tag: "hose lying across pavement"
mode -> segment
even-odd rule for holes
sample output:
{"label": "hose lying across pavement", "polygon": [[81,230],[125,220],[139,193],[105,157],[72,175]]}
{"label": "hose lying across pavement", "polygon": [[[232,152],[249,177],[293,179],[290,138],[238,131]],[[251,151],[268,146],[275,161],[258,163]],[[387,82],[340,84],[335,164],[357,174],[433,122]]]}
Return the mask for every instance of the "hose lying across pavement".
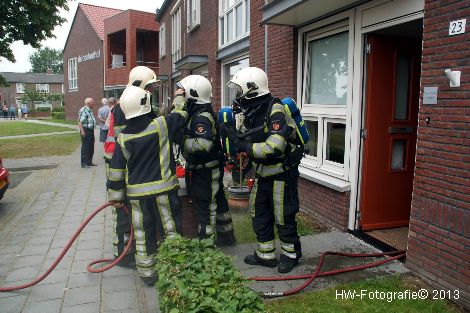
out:
{"label": "hose lying across pavement", "polygon": [[[37,278],[33,281],[22,285],[17,286],[5,287],[0,287],[0,292],[6,292],[11,291],[18,290],[30,287],[37,284],[47,277],[54,269],[62,259],[86,225],[101,211],[107,207],[114,205],[110,201],[96,208],[85,220],[75,232],[64,248],[54,262],[44,274]],[[99,273],[107,270],[113,267],[121,261],[125,257],[127,253],[130,249],[132,245],[133,239],[133,229],[131,226],[131,230],[129,240],[122,254],[118,258],[114,259],[102,259],[96,260],[90,263],[87,267],[87,271],[94,273]],[[102,262],[111,263],[101,268],[93,269],[91,266]],[[128,210],[127,207],[123,206],[124,211],[128,214]]]}
{"label": "hose lying across pavement", "polygon": [[[406,251],[396,251],[366,254],[367,253],[350,253],[332,252],[328,251],[321,254],[318,264],[314,273],[310,274],[293,276],[273,277],[251,277],[247,280],[260,281],[277,281],[296,280],[307,279],[302,285],[290,290],[282,292],[267,292],[262,294],[262,296],[271,298],[292,295],[302,290],[311,284],[315,278],[327,276],[369,268],[381,265],[386,263],[406,256]],[[0,292],[7,292],[27,288],[37,284],[46,278],[55,268],[65,255],[81,232],[86,226],[96,215],[107,207],[114,204],[108,201],[94,210],[85,220],[75,232],[64,248],[54,262],[47,271],[33,281],[19,286],[4,287],[0,287]],[[331,255],[351,257],[377,257],[390,255],[391,257],[374,262],[325,272],[320,272],[326,255]],[[120,262],[126,255],[131,248],[134,235],[132,226],[129,240],[122,254],[117,259],[101,259],[93,261],[86,266],[88,271],[94,273],[99,273],[110,269]],[[100,263],[108,263],[112,263],[97,269],[92,268],[93,265]],[[123,206],[124,211],[129,214],[127,207]]]}
{"label": "hose lying across pavement", "polygon": [[[388,252],[367,254],[365,253],[345,253],[328,251],[321,254],[315,272],[311,274],[293,276],[271,277],[250,277],[249,280],[258,281],[278,281],[295,280],[306,279],[306,282],[296,288],[282,292],[266,292],[260,295],[268,298],[272,298],[286,296],[294,294],[302,290],[311,284],[316,277],[321,277],[359,270],[363,269],[370,268],[384,264],[388,262],[402,258],[406,256],[406,251],[399,250]],[[320,272],[326,255],[332,255],[350,257],[378,257],[382,256],[393,255],[392,257],[369,263],[325,272]]]}

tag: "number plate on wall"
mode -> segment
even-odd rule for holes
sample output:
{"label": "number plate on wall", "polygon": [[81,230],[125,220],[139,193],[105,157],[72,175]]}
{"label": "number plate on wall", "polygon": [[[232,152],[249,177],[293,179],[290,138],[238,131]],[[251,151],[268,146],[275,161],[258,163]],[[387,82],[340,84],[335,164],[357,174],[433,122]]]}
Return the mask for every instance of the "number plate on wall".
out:
{"label": "number plate on wall", "polygon": [[465,33],[466,21],[466,19],[460,19],[462,20],[451,21],[449,27],[449,33],[450,37],[452,35],[462,34]]}

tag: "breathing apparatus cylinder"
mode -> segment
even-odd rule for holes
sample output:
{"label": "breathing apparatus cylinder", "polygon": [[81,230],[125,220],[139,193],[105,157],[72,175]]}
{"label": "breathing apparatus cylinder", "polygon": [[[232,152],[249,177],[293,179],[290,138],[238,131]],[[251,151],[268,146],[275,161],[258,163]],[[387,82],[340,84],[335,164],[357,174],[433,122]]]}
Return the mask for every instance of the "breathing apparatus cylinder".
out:
{"label": "breathing apparatus cylinder", "polygon": [[295,102],[292,98],[288,97],[281,99],[281,102],[284,106],[286,110],[287,114],[291,116],[294,121],[296,125],[296,131],[298,136],[297,136],[300,141],[302,145],[304,145],[308,142],[309,138],[309,133],[305,123]]}
{"label": "breathing apparatus cylinder", "polygon": [[[230,107],[222,107],[220,111],[219,112],[219,123],[227,123],[234,127],[235,127],[235,122],[233,109]],[[234,149],[233,144],[231,143],[229,138],[224,136],[221,136],[222,145],[224,153],[225,154],[229,156],[235,156],[236,152]]]}

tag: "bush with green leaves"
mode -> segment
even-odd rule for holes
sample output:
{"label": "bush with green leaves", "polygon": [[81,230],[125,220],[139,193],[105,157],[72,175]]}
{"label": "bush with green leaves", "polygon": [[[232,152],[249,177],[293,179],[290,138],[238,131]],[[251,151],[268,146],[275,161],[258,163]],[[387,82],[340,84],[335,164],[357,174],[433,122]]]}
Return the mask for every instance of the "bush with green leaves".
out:
{"label": "bush with green leaves", "polygon": [[53,109],[52,107],[52,112],[65,112],[65,108],[63,107],[54,107]]}
{"label": "bush with green leaves", "polygon": [[247,282],[233,265],[231,258],[225,255],[215,247],[211,240],[188,239],[178,236],[166,240],[161,246],[159,250],[157,265],[159,280],[156,286],[159,295],[161,312],[166,313],[256,313],[265,311],[264,305],[260,297],[247,286]]}
{"label": "bush with green leaves", "polygon": [[51,108],[47,107],[39,107],[35,110],[38,112],[51,112]]}
{"label": "bush with green leaves", "polygon": [[65,112],[52,112],[52,118],[55,119],[65,120]]}

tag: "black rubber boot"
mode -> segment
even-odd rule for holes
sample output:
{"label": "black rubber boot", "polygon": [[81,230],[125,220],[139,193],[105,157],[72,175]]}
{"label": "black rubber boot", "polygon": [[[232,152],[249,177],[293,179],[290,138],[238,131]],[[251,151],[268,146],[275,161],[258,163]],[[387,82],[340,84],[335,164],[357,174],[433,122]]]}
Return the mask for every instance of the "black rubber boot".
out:
{"label": "black rubber boot", "polygon": [[[133,253],[128,253],[117,265],[117,266],[130,269],[136,269],[135,256]],[[115,255],[115,259],[117,258]]]}
{"label": "black rubber boot", "polygon": [[277,260],[275,259],[265,260],[258,257],[255,252],[255,254],[251,255],[247,255],[244,259],[244,262],[247,264],[254,265],[258,265],[272,268],[277,266]]}
{"label": "black rubber boot", "polygon": [[289,273],[294,267],[298,265],[298,258],[294,259],[290,258],[285,255],[281,254],[280,259],[280,261],[278,267],[278,272],[281,273]]}
{"label": "black rubber boot", "polygon": [[156,282],[158,281],[158,277],[154,276],[150,277],[142,277],[141,275],[141,279],[143,283],[147,286],[153,286],[151,287],[155,286]]}
{"label": "black rubber boot", "polygon": [[219,247],[226,246],[235,246],[237,241],[233,233],[233,232],[226,235],[223,235],[217,234],[217,239],[216,237],[215,245]]}

